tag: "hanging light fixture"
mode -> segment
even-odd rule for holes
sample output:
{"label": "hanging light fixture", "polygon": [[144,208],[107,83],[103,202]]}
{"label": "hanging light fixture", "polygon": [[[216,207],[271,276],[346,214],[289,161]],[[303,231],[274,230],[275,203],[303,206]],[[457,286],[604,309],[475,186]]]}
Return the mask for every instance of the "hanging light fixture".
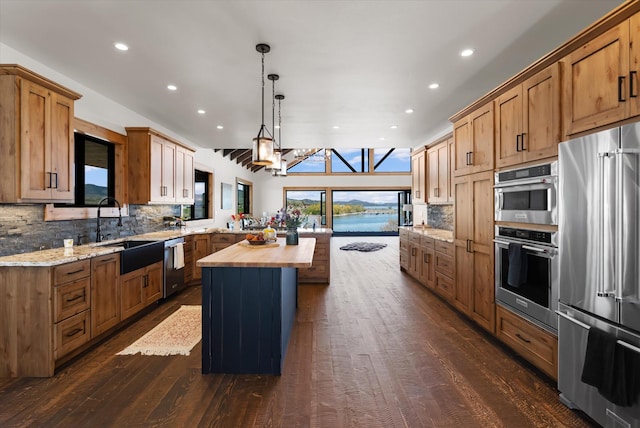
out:
{"label": "hanging light fixture", "polygon": [[265,170],[275,171],[279,171],[281,168],[281,152],[280,148],[279,139],[275,139],[275,100],[281,95],[275,96],[275,81],[279,80],[279,75],[275,74],[269,74],[268,79],[272,81],[272,128],[274,140],[274,149],[273,153],[270,158],[272,162],[271,164],[265,166]]}
{"label": "hanging light fixture", "polygon": [[255,165],[267,166],[273,163],[272,158],[274,146],[273,139],[267,136],[268,131],[264,123],[264,55],[270,51],[270,46],[266,44],[260,44],[256,45],[256,49],[261,55],[262,61],[261,100],[262,122],[257,137],[253,139],[252,156],[252,163]]}
{"label": "hanging light fixture", "polygon": [[287,176],[287,161],[284,159],[282,159],[282,151],[281,130],[282,128],[281,123],[281,101],[285,99],[285,97],[282,93],[274,96],[278,101],[278,151],[280,154],[280,166],[279,170],[276,170],[274,175],[281,176]]}

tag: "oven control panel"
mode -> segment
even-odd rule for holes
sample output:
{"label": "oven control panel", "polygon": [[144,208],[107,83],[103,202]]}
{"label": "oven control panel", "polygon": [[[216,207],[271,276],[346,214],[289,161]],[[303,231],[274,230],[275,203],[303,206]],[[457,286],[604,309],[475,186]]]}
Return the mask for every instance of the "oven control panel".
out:
{"label": "oven control panel", "polygon": [[543,243],[552,244],[552,236],[553,232],[531,230],[527,229],[522,229],[503,227],[499,227],[498,230],[499,231],[498,236],[515,238],[523,240]]}

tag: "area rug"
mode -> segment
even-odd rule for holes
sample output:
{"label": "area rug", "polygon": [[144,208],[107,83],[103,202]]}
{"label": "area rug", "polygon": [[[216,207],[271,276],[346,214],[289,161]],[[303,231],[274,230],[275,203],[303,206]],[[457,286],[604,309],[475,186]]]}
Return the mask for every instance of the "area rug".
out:
{"label": "area rug", "polygon": [[140,353],[143,355],[157,355],[161,356],[176,355],[189,355],[192,348],[201,340],[202,318],[202,308],[198,305],[183,305],[175,312],[168,317],[146,334],[124,350],[120,351],[117,355],[133,355]]}
{"label": "area rug", "polygon": [[387,246],[387,244],[379,243],[359,242],[355,242],[340,247],[340,249],[348,251],[353,250],[357,251],[366,252],[376,251],[381,249]]}

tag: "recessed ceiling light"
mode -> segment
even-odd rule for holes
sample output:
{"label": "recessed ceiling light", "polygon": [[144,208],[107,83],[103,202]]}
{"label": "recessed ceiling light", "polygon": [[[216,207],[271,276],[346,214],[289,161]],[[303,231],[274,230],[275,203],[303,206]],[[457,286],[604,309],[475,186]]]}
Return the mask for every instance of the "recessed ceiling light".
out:
{"label": "recessed ceiling light", "polygon": [[396,129],[399,127],[396,125],[391,125],[390,128],[392,129]]}
{"label": "recessed ceiling light", "polygon": [[217,128],[219,130],[221,130],[225,128],[221,125],[217,125],[216,129]]}
{"label": "recessed ceiling light", "polygon": [[274,128],[276,129],[280,129],[280,126],[279,125],[275,125]]}
{"label": "recessed ceiling light", "polygon": [[405,113],[410,114],[411,114],[415,111],[413,109],[409,108],[405,110]]}
{"label": "recessed ceiling light", "polygon": [[340,127],[336,125],[335,126],[334,124],[333,129],[340,129]]}
{"label": "recessed ceiling light", "polygon": [[207,112],[206,111],[202,109],[200,109],[196,111],[198,112],[196,113],[203,115]]}
{"label": "recessed ceiling light", "polygon": [[167,84],[167,89],[172,91],[176,91],[177,90],[177,86],[170,84],[168,86]]}
{"label": "recessed ceiling light", "polygon": [[465,49],[459,54],[463,57],[467,57],[473,55],[474,51],[473,49]]}
{"label": "recessed ceiling light", "polygon": [[437,83],[431,83],[429,86],[430,89],[435,89],[439,88],[439,84]]}
{"label": "recessed ceiling light", "polygon": [[115,48],[121,51],[127,51],[129,48],[126,44],[118,42],[114,43]]}

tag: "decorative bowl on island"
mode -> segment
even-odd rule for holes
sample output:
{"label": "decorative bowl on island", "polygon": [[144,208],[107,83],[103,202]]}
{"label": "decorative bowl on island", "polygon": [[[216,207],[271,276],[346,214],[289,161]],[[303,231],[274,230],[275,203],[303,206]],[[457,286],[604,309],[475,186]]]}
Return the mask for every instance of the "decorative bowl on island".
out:
{"label": "decorative bowl on island", "polygon": [[265,240],[247,240],[247,242],[251,245],[264,245],[268,242]]}

